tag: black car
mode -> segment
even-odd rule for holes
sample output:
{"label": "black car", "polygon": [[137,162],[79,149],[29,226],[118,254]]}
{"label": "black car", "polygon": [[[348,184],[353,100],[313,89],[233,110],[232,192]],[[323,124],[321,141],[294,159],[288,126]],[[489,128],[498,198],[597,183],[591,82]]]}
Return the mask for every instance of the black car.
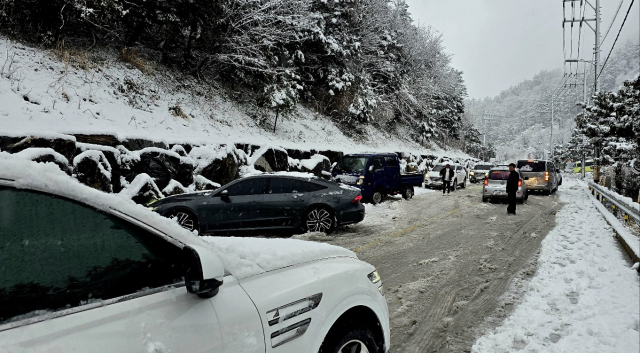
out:
{"label": "black car", "polygon": [[359,189],[314,177],[307,177],[273,174],[266,174],[237,180],[211,192],[185,194],[167,197],[148,206],[165,217],[176,218],[182,227],[204,234],[245,230],[282,230],[287,229],[309,231],[330,232],[338,226],[361,222],[364,218],[365,210],[360,201],[362,197]]}

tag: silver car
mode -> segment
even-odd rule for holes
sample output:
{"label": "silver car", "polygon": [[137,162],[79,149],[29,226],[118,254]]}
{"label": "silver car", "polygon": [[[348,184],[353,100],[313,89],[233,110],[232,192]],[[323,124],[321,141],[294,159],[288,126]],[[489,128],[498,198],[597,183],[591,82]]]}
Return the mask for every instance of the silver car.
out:
{"label": "silver car", "polygon": [[469,173],[469,179],[471,183],[480,182],[484,180],[487,175],[489,171],[494,166],[493,164],[485,163],[480,163],[475,165]]}
{"label": "silver car", "polygon": [[517,167],[520,171],[522,176],[525,177],[527,188],[532,191],[535,190],[540,191],[548,195],[557,190],[559,183],[559,179],[557,171],[553,163],[545,160],[517,160]]}
{"label": "silver car", "polygon": [[[482,191],[482,201],[486,202],[492,199],[508,198],[506,188],[507,180],[510,174],[510,171],[508,167],[495,167],[490,170],[486,179],[484,179],[484,183]],[[519,175],[518,190],[516,194],[516,198],[519,203],[523,203],[528,197],[527,185],[525,184],[526,177],[523,177],[519,170],[516,169]]]}

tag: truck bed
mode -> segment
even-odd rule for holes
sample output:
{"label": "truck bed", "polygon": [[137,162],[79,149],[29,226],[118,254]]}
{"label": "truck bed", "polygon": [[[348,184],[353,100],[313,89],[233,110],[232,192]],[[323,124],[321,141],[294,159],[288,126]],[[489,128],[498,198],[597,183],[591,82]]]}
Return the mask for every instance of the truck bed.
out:
{"label": "truck bed", "polygon": [[423,184],[424,180],[424,176],[423,174],[419,172],[414,172],[416,173],[406,173],[400,174],[400,184],[404,186],[408,185],[411,186],[420,186]]}

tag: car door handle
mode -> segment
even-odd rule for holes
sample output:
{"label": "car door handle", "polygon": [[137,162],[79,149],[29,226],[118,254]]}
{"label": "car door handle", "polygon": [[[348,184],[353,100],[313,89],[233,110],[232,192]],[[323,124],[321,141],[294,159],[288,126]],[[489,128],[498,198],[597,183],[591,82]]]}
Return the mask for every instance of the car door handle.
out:
{"label": "car door handle", "polygon": [[250,201],[251,204],[257,204],[261,202],[257,200],[256,200],[254,201]]}

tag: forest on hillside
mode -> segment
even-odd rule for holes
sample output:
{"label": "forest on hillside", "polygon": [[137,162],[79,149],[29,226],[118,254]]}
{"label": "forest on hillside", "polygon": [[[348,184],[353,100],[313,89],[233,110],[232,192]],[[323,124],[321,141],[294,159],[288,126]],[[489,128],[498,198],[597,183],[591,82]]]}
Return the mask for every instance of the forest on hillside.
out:
{"label": "forest on hillside", "polygon": [[414,23],[404,0],[109,0],[0,0],[0,35],[64,52],[80,52],[87,56],[103,47],[116,48],[120,53],[120,59],[145,70],[155,67],[144,63],[151,62],[190,74],[215,88],[241,92],[243,99],[270,113],[276,124],[278,116],[287,115],[295,117],[295,106],[302,104],[332,118],[351,133],[356,133],[360,127],[372,124],[389,131],[401,126],[403,131],[410,131],[408,138],[426,144],[443,136],[454,139],[460,138],[466,89],[460,72],[451,67],[449,54],[445,52],[441,37],[434,29]]}
{"label": "forest on hillside", "polygon": [[[498,96],[484,99],[469,99],[465,101],[466,112],[463,121],[476,126],[481,134],[486,133],[486,140],[491,142],[499,160],[508,160],[518,158],[544,158],[551,153],[552,114],[553,110],[553,137],[554,145],[567,145],[570,141],[576,125],[576,116],[582,112],[583,94],[583,86],[574,84],[582,81],[582,74],[576,79],[567,77],[562,69],[542,71],[529,80],[524,81],[502,92]],[[600,77],[600,91],[616,91],[628,80],[635,78],[640,72],[639,64],[640,48],[638,42],[622,43],[613,53]],[[587,100],[592,102],[593,89],[592,84],[594,75],[593,70],[587,70]]]}

